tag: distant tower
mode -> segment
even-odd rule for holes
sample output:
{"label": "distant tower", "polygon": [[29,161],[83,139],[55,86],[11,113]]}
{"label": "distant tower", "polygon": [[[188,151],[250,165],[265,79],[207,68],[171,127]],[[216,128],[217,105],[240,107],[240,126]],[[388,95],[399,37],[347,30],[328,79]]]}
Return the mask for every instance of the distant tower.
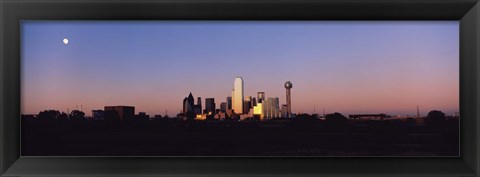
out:
{"label": "distant tower", "polygon": [[291,115],[291,89],[293,85],[292,84],[290,81],[287,81],[284,86],[285,86],[286,90],[286,94],[287,106],[287,117],[288,119]]}
{"label": "distant tower", "polygon": [[417,118],[420,118],[420,114],[419,107],[417,104]]}
{"label": "distant tower", "polygon": [[194,105],[194,113],[198,115],[198,114],[202,114],[202,110],[201,97],[197,97],[197,103],[198,104]]}
{"label": "distant tower", "polygon": [[201,97],[197,97],[197,104],[200,108],[201,110],[202,106],[201,101]]}
{"label": "distant tower", "polygon": [[184,98],[183,103],[183,113],[186,114],[188,112],[192,112],[193,114],[194,110],[194,99],[192,93],[190,92],[189,96]]}
{"label": "distant tower", "polygon": [[263,101],[264,99],[265,101],[265,92],[258,92],[257,95],[257,103],[262,103]]}
{"label": "distant tower", "polygon": [[233,99],[233,109],[235,113],[239,114],[243,114],[244,96],[244,92],[243,79],[240,77],[236,77],[234,83],[234,88],[232,97]]}
{"label": "distant tower", "polygon": [[207,114],[211,115],[215,114],[215,110],[216,108],[214,98],[206,98],[205,101],[205,109],[204,113]]}
{"label": "distant tower", "polygon": [[232,97],[227,97],[226,100],[227,100],[226,104],[227,108],[225,109],[229,110],[232,109]]}

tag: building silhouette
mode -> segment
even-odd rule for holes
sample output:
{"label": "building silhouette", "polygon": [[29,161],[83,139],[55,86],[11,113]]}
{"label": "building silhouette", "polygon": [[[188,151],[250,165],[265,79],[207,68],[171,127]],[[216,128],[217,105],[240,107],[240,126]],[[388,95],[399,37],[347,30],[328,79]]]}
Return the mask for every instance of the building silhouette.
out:
{"label": "building silhouette", "polygon": [[221,102],[220,105],[220,111],[225,113],[227,109],[227,105],[226,102]]}
{"label": "building silhouette", "polygon": [[206,98],[205,101],[205,114],[215,114],[215,105],[214,98]]}
{"label": "building silhouette", "polygon": [[226,107],[227,105],[226,109],[228,110],[231,110],[232,108],[232,97],[227,97],[226,100]]}
{"label": "building silhouette", "polygon": [[265,100],[264,101],[263,106],[264,104],[263,111],[264,117],[269,118],[278,118],[280,117],[279,102],[279,98],[277,97],[274,98],[270,97]]}
{"label": "building silhouette", "polygon": [[189,96],[184,98],[183,103],[183,113],[186,114],[188,112],[194,113],[194,98],[191,92],[190,92]]}
{"label": "building silhouette", "polygon": [[131,106],[105,106],[104,109],[104,116],[106,120],[133,120],[135,117],[135,107]]}
{"label": "building silhouette", "polygon": [[137,118],[135,119],[142,120],[149,120],[150,118],[150,116],[144,112],[139,112],[139,114],[134,116]]}
{"label": "building silhouette", "polygon": [[233,102],[233,111],[238,114],[243,114],[244,100],[244,83],[242,78],[240,77],[236,77],[234,81],[234,87],[232,96]]}
{"label": "building silhouette", "polygon": [[288,117],[287,114],[288,113],[287,108],[288,110],[287,104],[282,104],[281,109],[282,118],[283,117]]}
{"label": "building silhouette", "polygon": [[263,100],[265,100],[265,92],[257,92],[257,103],[263,103]]}
{"label": "building silhouette", "polygon": [[293,86],[291,82],[289,81],[287,81],[284,86],[285,86],[286,90],[286,99],[287,109],[286,116],[288,119],[291,115],[291,89]]}
{"label": "building silhouette", "polygon": [[243,112],[244,114],[248,114],[251,108],[252,108],[251,105],[252,104],[251,101],[251,96],[246,96],[244,102],[243,108]]}
{"label": "building silhouette", "polygon": [[104,118],[104,110],[92,110],[92,119],[95,120],[103,120]]}
{"label": "building silhouette", "polygon": [[201,97],[197,97],[197,103],[198,104],[194,105],[194,110],[195,114],[202,114],[202,110]]}

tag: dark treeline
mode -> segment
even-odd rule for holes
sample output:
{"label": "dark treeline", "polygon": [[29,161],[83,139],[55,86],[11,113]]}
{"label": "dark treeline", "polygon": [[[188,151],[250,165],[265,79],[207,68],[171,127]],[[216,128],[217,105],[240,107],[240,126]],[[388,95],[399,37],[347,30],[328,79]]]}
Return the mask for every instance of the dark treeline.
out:
{"label": "dark treeline", "polygon": [[266,121],[249,120],[241,121],[227,119],[223,120],[207,120],[199,121],[176,118],[138,119],[117,121],[107,120],[91,120],[85,118],[85,114],[80,111],[73,111],[69,114],[53,111],[43,111],[36,116],[23,116],[22,121],[22,155],[44,156],[45,155],[71,156],[80,155],[107,156],[171,156],[240,156],[244,155],[263,156],[415,156],[458,156],[459,134],[459,119],[454,117],[448,117],[440,111],[433,110],[424,118],[387,119],[383,120],[352,120],[339,113],[326,114],[321,120],[318,115],[300,114],[290,119],[273,119]]}

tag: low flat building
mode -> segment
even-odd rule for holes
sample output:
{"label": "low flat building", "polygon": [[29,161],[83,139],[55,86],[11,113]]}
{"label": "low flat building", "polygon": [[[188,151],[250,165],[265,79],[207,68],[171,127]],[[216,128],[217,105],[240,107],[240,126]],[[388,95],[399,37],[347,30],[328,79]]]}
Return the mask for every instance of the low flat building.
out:
{"label": "low flat building", "polygon": [[106,120],[133,120],[135,117],[135,107],[131,106],[105,106],[104,109],[104,115]]}

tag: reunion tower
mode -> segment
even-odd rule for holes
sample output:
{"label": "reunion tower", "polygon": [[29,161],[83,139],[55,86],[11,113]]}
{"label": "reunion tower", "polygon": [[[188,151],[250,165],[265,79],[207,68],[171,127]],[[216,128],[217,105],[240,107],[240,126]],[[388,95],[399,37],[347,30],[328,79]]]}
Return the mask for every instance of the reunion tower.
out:
{"label": "reunion tower", "polygon": [[286,95],[287,109],[287,113],[286,115],[288,119],[291,115],[291,91],[290,91],[293,85],[292,84],[290,81],[287,81],[284,86],[285,86],[286,90]]}

